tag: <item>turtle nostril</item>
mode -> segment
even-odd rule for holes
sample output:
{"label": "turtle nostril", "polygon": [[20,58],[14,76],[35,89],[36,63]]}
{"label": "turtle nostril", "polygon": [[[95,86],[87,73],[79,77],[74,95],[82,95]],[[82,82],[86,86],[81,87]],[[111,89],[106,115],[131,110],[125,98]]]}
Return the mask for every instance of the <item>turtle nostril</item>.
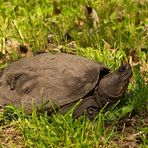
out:
{"label": "turtle nostril", "polygon": [[123,72],[128,68],[126,67],[128,66],[125,65],[121,66],[118,70],[119,72]]}
{"label": "turtle nostril", "polygon": [[119,66],[118,72],[122,72],[121,73],[126,71],[130,71],[131,69],[131,68],[130,64],[126,64],[124,65],[120,67]]}

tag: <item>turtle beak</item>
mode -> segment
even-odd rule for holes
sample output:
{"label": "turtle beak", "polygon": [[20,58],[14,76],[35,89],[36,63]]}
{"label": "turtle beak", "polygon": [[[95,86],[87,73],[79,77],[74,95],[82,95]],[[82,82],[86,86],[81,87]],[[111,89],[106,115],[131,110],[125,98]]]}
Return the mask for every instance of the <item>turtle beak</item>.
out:
{"label": "turtle beak", "polygon": [[130,65],[131,64],[124,64],[124,65],[120,67],[116,70],[118,72],[116,73],[120,73],[118,74],[122,77],[122,81],[124,81],[131,78],[132,76],[132,69]]}

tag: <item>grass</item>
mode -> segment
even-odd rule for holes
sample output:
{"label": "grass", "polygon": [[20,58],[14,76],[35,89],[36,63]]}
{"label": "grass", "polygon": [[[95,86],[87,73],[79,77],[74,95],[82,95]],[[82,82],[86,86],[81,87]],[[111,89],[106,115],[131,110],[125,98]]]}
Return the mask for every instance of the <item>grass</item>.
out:
{"label": "grass", "polygon": [[[97,119],[92,122],[81,116],[78,120],[73,121],[71,115],[71,111],[65,115],[57,114],[50,117],[45,113],[40,113],[38,116],[35,111],[31,115],[27,116],[18,110],[12,107],[7,107],[0,115],[0,147],[72,147],[109,147],[134,146],[146,148],[148,145],[147,137],[148,131],[147,123],[148,99],[147,72],[147,64],[148,54],[147,56],[148,44],[147,40],[148,36],[147,28],[148,26],[148,4],[146,0],[133,0],[129,1],[125,0],[86,0],[62,0],[54,3],[51,1],[46,0],[28,1],[24,0],[7,1],[1,0],[0,5],[0,67],[3,68],[8,64],[24,56],[30,56],[30,54],[41,51],[56,52],[54,51],[71,53],[81,55],[94,60],[103,62],[113,70],[117,68],[121,63],[129,61],[133,68],[133,77],[128,88],[127,94],[119,104],[113,106],[108,109],[104,108],[98,115]],[[99,23],[97,27],[93,26],[94,21],[91,16],[84,11],[84,7],[86,3],[97,12],[99,19]],[[70,42],[75,41],[75,48],[71,47]]]}

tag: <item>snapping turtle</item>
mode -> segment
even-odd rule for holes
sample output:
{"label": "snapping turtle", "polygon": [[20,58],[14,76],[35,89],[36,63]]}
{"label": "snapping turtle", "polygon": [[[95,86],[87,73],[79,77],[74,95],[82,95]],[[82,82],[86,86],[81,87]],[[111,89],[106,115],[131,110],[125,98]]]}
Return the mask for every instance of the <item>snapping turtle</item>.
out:
{"label": "snapping turtle", "polygon": [[81,99],[80,103],[76,106],[73,113],[73,117],[76,118],[85,113],[86,116],[90,119],[94,119],[97,114],[102,107],[108,102],[111,104],[119,100],[123,95],[127,88],[130,79],[132,75],[131,65],[127,64],[120,67],[115,71],[111,73],[110,72],[109,68],[100,63],[98,63],[80,56],[73,55],[67,54],[59,54],[51,55],[47,53],[43,53],[33,57],[21,59],[11,64],[0,72],[0,106],[2,107],[8,104],[12,104],[17,107],[23,106],[24,110],[29,114],[32,110],[32,102],[34,102],[39,111],[42,106],[46,110],[50,112],[53,108],[53,103],[60,107],[62,112],[66,113],[65,112]]}

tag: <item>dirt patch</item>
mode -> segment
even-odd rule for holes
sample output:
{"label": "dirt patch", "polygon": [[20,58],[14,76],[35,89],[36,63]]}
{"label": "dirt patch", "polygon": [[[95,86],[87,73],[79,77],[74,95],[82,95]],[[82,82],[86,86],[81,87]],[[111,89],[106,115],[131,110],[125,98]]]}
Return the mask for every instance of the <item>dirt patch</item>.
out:
{"label": "dirt patch", "polygon": [[141,112],[135,112],[129,117],[127,117],[117,123],[117,129],[118,133],[114,140],[115,143],[115,140],[117,144],[122,148],[135,148],[139,146],[139,145],[143,143],[142,137],[146,136],[145,137],[145,140],[148,139],[148,135],[147,130],[143,130],[146,128],[147,128],[148,122],[148,115],[147,110],[145,110]]}
{"label": "dirt patch", "polygon": [[0,147],[3,146],[5,148],[13,148],[11,147],[23,148],[25,147],[25,143],[24,142],[23,137],[18,129],[18,127],[16,126],[9,126],[2,128],[0,131],[0,143],[1,143]]}

